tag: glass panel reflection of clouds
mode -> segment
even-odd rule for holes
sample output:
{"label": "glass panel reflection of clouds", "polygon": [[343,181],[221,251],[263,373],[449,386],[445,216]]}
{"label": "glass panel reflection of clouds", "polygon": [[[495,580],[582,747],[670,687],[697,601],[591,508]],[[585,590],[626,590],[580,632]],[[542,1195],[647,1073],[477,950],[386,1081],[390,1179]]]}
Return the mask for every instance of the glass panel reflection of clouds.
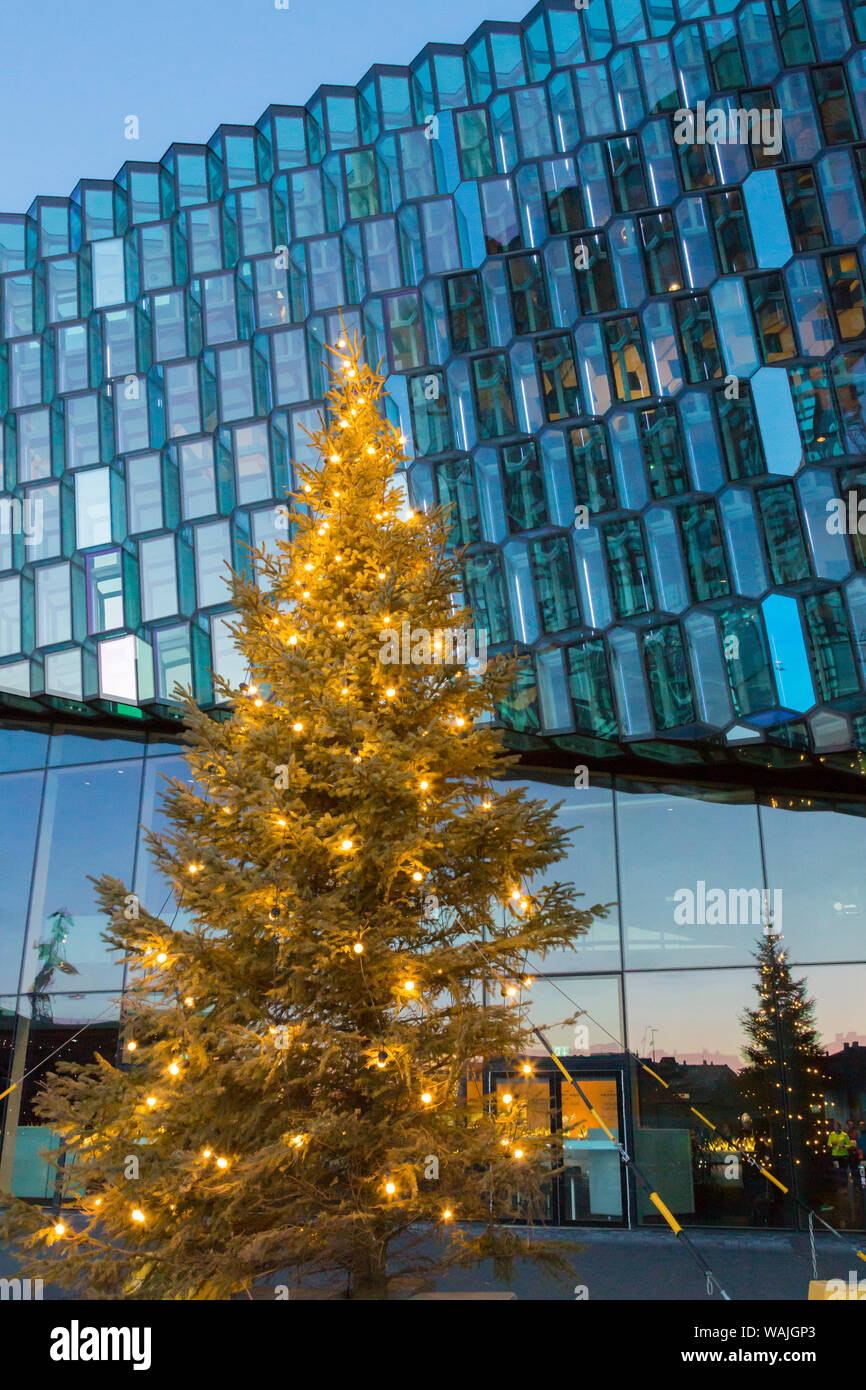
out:
{"label": "glass panel reflection of clouds", "polygon": [[[617,790],[616,801],[626,962],[631,967],[747,964],[753,942],[761,929],[760,891],[764,887],[756,807],[749,792],[713,793],[719,799],[705,800],[656,792],[628,792]],[[715,908],[708,900],[712,890],[721,890],[725,903]],[[688,891],[693,901],[681,895]]]}

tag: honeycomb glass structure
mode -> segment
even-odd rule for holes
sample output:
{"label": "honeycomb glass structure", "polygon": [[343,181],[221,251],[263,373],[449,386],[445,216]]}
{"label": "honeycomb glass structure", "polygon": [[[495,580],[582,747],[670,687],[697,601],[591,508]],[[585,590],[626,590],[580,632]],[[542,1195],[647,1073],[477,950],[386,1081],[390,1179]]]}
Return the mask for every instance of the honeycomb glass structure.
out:
{"label": "honeycomb glass structure", "polygon": [[465,593],[493,648],[517,647],[531,657],[504,721],[518,734],[546,736],[592,752],[644,746],[675,761],[693,747],[747,755],[756,743],[814,756],[866,743],[866,517],[866,370],[862,248],[866,231],[866,7],[851,0],[696,0],[545,2],[519,23],[485,23],[464,46],[430,45],[408,67],[374,66],[355,88],[323,86],[304,107],[269,106],[254,127],[220,126],[206,145],[173,144],[159,163],[127,162],[113,180],[81,180],[69,198],[38,197],[27,214],[0,215],[0,404],[4,418],[0,543],[0,693],[7,708],[170,717],[177,681],[211,703],[210,671],[232,672],[226,568],[279,535],[279,507],[323,402],[323,359],[342,316],[386,365],[392,412],[406,437],[412,505],[451,504],[453,544],[464,548]]}

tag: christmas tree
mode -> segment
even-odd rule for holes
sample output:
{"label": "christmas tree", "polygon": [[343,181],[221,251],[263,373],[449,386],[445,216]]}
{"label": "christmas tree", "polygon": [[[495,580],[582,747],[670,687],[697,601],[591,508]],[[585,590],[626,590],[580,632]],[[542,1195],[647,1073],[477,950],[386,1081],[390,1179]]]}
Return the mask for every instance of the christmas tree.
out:
{"label": "christmas tree", "polygon": [[[106,1296],[221,1299],[287,1269],[292,1279],[332,1275],[355,1296],[382,1297],[393,1273],[546,1252],[502,1223],[516,1207],[529,1219],[543,1210],[552,1154],[520,1101],[519,1077],[529,1075],[526,956],[568,946],[604,908],[578,908],[572,886],[532,883],[565,855],[567,837],[550,808],[495,780],[504,758],[492,717],[514,684],[515,661],[465,661],[469,613],[454,606],[461,580],[446,513],[411,515],[394,478],[404,442],[384,417],[383,378],[364,363],[360,345],[342,342],[331,375],[328,415],[312,435],[320,466],[300,468],[278,553],[255,552],[251,573],[234,576],[235,636],[248,670],[240,689],[214,678],[228,717],[217,719],[187,701],[188,758],[196,788],[171,782],[164,801],[170,832],[150,838],[151,850],[187,920],[177,926],[147,912],[118,880],[101,879],[96,888],[110,923],[106,938],[130,963],[121,1066],[99,1057],[89,1069],[58,1069],[39,1100],[40,1117],[63,1137],[63,1197],[81,1215],[49,1222],[37,1209],[6,1198],[5,1235],[27,1250],[28,1272]],[[495,1058],[515,1077],[514,1096],[497,1109],[478,1090],[481,1063]]]}
{"label": "christmas tree", "polygon": [[755,951],[759,974],[755,987],[760,1000],[755,1008],[746,1010],[741,1019],[749,1041],[742,1051],[748,1062],[741,1074],[743,1093],[761,1156],[788,1186],[795,1177],[806,1196],[821,1170],[826,1138],[823,1105],[824,1082],[820,1036],[815,1028],[814,1001],[808,997],[806,979],[793,979],[779,933],[767,932]]}

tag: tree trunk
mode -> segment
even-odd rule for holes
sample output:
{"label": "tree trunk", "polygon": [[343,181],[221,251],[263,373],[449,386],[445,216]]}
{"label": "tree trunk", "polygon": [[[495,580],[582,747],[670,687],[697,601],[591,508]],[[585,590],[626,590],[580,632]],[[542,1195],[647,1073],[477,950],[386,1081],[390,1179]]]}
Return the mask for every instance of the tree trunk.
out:
{"label": "tree trunk", "polygon": [[359,1252],[354,1267],[351,1272],[350,1299],[357,1300],[383,1300],[387,1298],[388,1281],[387,1276],[387,1263],[384,1250],[378,1245],[368,1247]]}

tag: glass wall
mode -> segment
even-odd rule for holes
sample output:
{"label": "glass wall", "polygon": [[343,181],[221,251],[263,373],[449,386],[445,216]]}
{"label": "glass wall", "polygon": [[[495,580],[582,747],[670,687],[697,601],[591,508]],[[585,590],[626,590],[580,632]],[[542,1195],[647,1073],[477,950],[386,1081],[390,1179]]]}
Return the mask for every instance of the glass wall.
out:
{"label": "glass wall", "polygon": [[[780,1227],[798,1224],[795,1206],[741,1156],[749,1153],[840,1227],[863,1228],[866,1143],[866,856],[862,852],[866,804],[679,783],[612,778],[579,766],[572,772],[539,771],[526,765],[510,769],[501,781],[552,807],[567,833],[565,858],[539,881],[574,884],[585,908],[607,907],[570,949],[526,960],[527,982],[516,1002],[603,1115],[682,1222]],[[106,949],[89,876],[108,872],[124,880],[154,914],[168,910],[169,892],[146,852],[143,827],[160,829],[163,778],[192,779],[178,747],[159,738],[21,725],[0,730],[0,829],[7,852],[0,887],[0,1089],[24,1081],[0,1106],[0,1181],[26,1197],[48,1197],[49,1171],[38,1153],[53,1140],[34,1120],[32,1101],[49,1054],[86,1062],[96,1049],[113,1057],[123,990],[123,967]],[[555,1133],[561,1136],[563,1172],[551,1197],[551,1220],[659,1223],[657,1211],[620,1180],[618,1151],[538,1041],[528,1053]],[[833,1154],[828,1136],[850,1130],[854,1143],[844,1162]],[[519,1076],[492,1080],[513,1090]]]}

